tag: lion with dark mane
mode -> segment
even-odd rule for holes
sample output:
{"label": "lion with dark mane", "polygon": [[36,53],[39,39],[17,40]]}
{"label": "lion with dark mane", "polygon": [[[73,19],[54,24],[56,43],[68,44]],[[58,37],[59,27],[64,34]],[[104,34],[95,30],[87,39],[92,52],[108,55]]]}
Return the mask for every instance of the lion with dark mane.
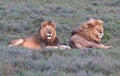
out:
{"label": "lion with dark mane", "polygon": [[110,48],[113,46],[106,46],[102,44],[100,44],[101,38],[103,37],[104,31],[102,23],[103,25],[103,21],[98,19],[91,19],[86,22],[81,25],[83,26],[80,26],[72,31],[70,41],[69,41],[71,48],[79,48],[77,49],[84,47],[101,48]]}
{"label": "lion with dark mane", "polygon": [[9,47],[14,46],[22,46],[27,48],[39,50],[47,48],[48,49],[52,48],[53,49],[70,49],[70,47],[65,45],[60,45],[59,42],[58,35],[57,37],[56,30],[56,24],[50,21],[44,21],[41,25],[41,27],[39,29],[37,34],[27,37],[24,38],[11,40],[8,44]]}
{"label": "lion with dark mane", "polygon": [[10,46],[20,46],[27,47],[27,48],[40,50],[46,47],[47,46],[58,46],[59,45],[59,41],[57,36],[56,33],[56,27],[55,23],[54,23],[50,21],[44,21],[41,25],[41,27],[39,29],[37,34],[27,37],[19,39],[16,39],[9,42],[8,45],[8,46],[12,47]]}

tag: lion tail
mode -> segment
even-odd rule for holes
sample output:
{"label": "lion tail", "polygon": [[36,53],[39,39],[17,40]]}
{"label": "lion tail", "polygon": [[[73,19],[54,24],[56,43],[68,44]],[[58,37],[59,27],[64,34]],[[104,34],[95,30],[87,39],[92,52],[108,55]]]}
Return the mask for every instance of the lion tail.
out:
{"label": "lion tail", "polygon": [[20,45],[24,43],[24,40],[22,39],[16,39],[14,40],[13,40],[8,43],[8,47],[10,47]]}

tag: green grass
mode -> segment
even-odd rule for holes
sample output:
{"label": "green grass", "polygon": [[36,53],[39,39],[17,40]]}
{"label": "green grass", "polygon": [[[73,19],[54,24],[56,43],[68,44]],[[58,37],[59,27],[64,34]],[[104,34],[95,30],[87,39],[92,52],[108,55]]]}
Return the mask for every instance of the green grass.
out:
{"label": "green grass", "polygon": [[[0,0],[0,76],[119,76],[120,74],[120,42],[120,13],[119,15],[120,9],[120,1],[118,0],[106,0],[100,1],[90,0],[73,0],[75,1],[69,0]],[[57,33],[61,44],[68,44],[69,39],[71,30],[78,26],[83,22],[89,19],[90,18],[95,18],[102,19],[104,22],[105,33],[103,39],[102,38],[102,43],[107,45],[111,45],[114,47],[111,49],[86,49],[58,50],[50,50],[52,49],[40,51],[32,50],[26,48],[20,47],[13,47],[11,48],[7,47],[7,43],[12,39],[24,37],[36,33],[42,21],[46,20],[50,20],[54,21],[57,25]]]}

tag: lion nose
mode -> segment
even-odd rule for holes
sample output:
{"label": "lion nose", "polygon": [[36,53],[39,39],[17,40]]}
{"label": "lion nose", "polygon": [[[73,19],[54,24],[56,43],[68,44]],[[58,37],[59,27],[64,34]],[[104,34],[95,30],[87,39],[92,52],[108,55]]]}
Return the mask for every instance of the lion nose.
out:
{"label": "lion nose", "polygon": [[47,32],[50,34],[53,32],[49,31]]}
{"label": "lion nose", "polygon": [[102,31],[99,32],[102,33]]}

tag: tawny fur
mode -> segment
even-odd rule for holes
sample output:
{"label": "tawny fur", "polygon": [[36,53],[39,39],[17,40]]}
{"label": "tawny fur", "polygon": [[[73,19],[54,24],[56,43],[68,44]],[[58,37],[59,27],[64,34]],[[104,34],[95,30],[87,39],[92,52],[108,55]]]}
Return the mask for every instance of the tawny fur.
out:
{"label": "tawny fur", "polygon": [[72,31],[70,41],[69,41],[71,48],[79,48],[77,49],[85,47],[100,48],[110,48],[113,46],[106,46],[102,44],[100,44],[101,39],[104,33],[104,31],[102,23],[103,23],[102,20],[96,19],[92,19],[88,20],[88,21],[84,23],[80,26]]}
{"label": "tawny fur", "polygon": [[16,46],[22,46],[27,48],[39,50],[43,48],[42,44],[41,44],[40,40],[39,40],[37,35],[31,35],[33,36],[26,37],[24,38],[11,40],[8,44],[9,47]]}
{"label": "tawny fur", "polygon": [[[58,46],[59,45],[59,41],[57,36],[56,33],[56,27],[55,23],[54,23],[50,21],[44,21],[41,25],[39,29],[37,34],[35,35],[34,35],[27,37],[24,38],[11,40],[8,44],[9,47],[14,46],[21,46],[32,49],[40,50],[46,47],[47,46]],[[48,33],[49,34],[50,32],[50,37],[49,38],[51,39],[47,39],[46,34]]]}

